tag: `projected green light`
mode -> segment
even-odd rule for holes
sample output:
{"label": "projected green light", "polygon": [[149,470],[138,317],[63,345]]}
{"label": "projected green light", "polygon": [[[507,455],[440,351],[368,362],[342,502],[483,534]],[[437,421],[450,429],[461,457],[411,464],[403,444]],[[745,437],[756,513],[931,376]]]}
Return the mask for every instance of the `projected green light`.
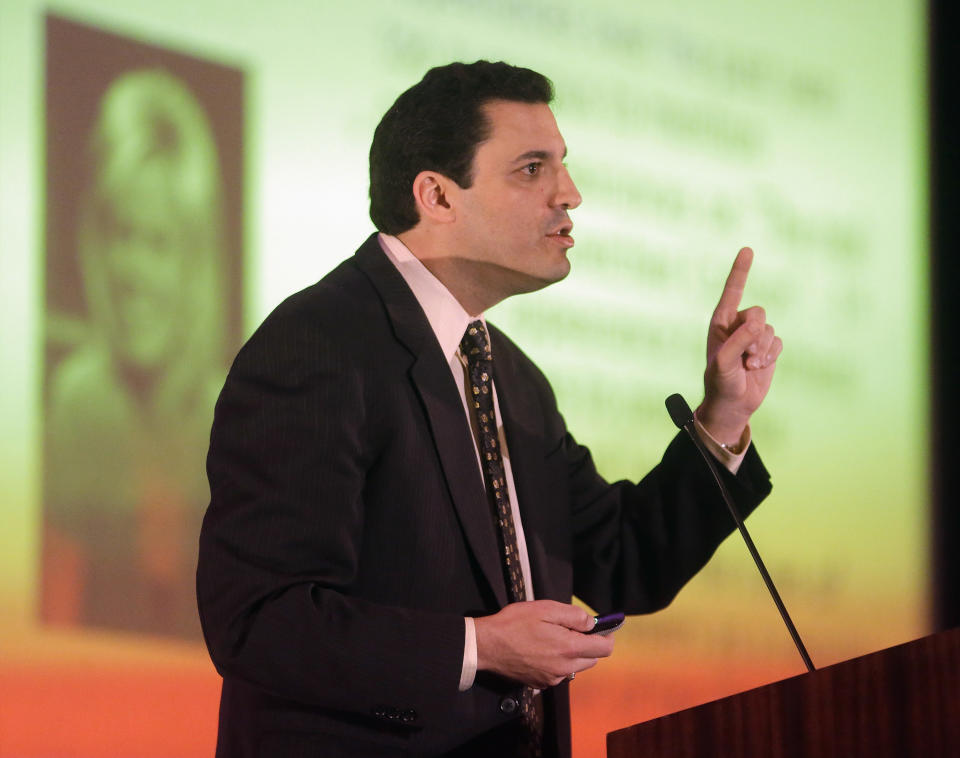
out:
{"label": "projected green light", "polygon": [[[283,296],[312,282],[355,249],[372,229],[367,216],[367,153],[374,126],[394,98],[432,66],[456,59],[504,59],[545,72],[556,84],[555,110],[584,205],[576,210],[571,276],[557,286],[505,302],[489,314],[550,376],[568,425],[609,478],[642,476],[674,433],[661,402],[675,390],[698,402],[707,322],[736,249],[749,243],[757,253],[743,304],[762,303],[786,344],[771,394],[753,424],[753,438],[774,477],[774,495],[750,518],[750,527],[818,666],[918,636],[927,630],[927,293],[924,21],[922,4],[885,1],[866,8],[827,2],[627,4],[613,0],[580,5],[514,0],[237,4],[172,0],[163,3],[73,0],[69,16],[142,41],[241,68],[245,73],[247,259],[240,241],[223,239],[218,219],[230,191],[243,191],[240,175],[214,182],[216,160],[195,107],[181,97],[173,109],[193,137],[182,166],[158,144],[146,160],[132,100],[177,88],[150,64],[103,100],[102,126],[72,124],[81,150],[95,143],[97,184],[63,192],[88,201],[74,220],[76,250],[58,274],[44,231],[44,5],[37,0],[0,3],[0,229],[3,392],[0,473],[6,499],[0,509],[0,628],[39,626],[45,461],[61,472],[46,482],[68,521],[118,509],[120,478],[101,475],[138,445],[89,431],[143,409],[113,372],[116,360],[177,385],[146,405],[159,446],[145,456],[189,479],[189,502],[205,499],[202,454],[208,409],[178,415],[176,397],[207,404],[234,321],[249,331]],[[731,540],[666,613],[626,623],[609,676],[648,677],[651,711],[667,705],[656,685],[689,668],[687,680],[726,677],[737,660],[755,662],[751,684],[799,665],[741,545]],[[244,314],[226,313],[235,301],[218,278],[243,272]],[[44,299],[51,287],[76,306],[73,310]],[[691,698],[717,696],[721,685],[712,685]]]}

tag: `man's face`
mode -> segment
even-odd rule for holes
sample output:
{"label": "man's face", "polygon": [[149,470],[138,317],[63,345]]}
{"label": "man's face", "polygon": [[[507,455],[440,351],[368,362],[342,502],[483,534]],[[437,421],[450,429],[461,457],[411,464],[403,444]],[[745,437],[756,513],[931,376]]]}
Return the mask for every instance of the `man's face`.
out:
{"label": "man's face", "polygon": [[478,146],[473,163],[473,185],[459,192],[456,208],[457,253],[470,261],[474,281],[495,302],[514,294],[536,290],[564,278],[571,268],[566,253],[575,244],[570,234],[572,227],[567,211],[578,206],[581,198],[563,162],[566,148],[549,105],[494,101],[483,107],[491,126],[490,137]]}

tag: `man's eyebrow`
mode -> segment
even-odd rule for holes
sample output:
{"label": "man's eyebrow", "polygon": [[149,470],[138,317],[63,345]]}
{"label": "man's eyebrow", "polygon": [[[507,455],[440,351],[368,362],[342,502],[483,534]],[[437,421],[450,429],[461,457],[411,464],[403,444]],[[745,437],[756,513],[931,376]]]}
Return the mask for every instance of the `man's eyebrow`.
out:
{"label": "man's eyebrow", "polygon": [[[518,156],[514,159],[514,163],[526,160],[534,159],[545,160],[551,157],[553,153],[549,151],[539,150],[530,150]],[[565,159],[567,154],[566,147],[560,159]]]}

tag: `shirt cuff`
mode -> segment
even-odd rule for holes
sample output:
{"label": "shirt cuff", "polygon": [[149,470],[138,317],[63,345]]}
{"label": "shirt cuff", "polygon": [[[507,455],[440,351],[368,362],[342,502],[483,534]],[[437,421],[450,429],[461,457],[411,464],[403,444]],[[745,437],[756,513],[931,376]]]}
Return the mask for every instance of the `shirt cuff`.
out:
{"label": "shirt cuff", "polygon": [[731,473],[736,475],[745,456],[751,442],[751,432],[748,424],[736,446],[734,446],[740,451],[736,453],[723,445],[712,436],[694,415],[695,427],[698,435],[710,453]]}
{"label": "shirt cuff", "polygon": [[473,618],[469,617],[465,617],[465,637],[463,662],[458,690],[462,692],[471,688],[474,682],[477,670],[477,649],[475,623]]}

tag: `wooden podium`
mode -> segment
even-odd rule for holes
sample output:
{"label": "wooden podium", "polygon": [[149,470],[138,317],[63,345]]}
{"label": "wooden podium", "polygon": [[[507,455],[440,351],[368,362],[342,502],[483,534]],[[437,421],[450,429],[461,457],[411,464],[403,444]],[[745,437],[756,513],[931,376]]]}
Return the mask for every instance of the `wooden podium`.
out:
{"label": "wooden podium", "polygon": [[837,758],[960,758],[960,628],[947,631],[613,732],[607,735],[607,758]]}

